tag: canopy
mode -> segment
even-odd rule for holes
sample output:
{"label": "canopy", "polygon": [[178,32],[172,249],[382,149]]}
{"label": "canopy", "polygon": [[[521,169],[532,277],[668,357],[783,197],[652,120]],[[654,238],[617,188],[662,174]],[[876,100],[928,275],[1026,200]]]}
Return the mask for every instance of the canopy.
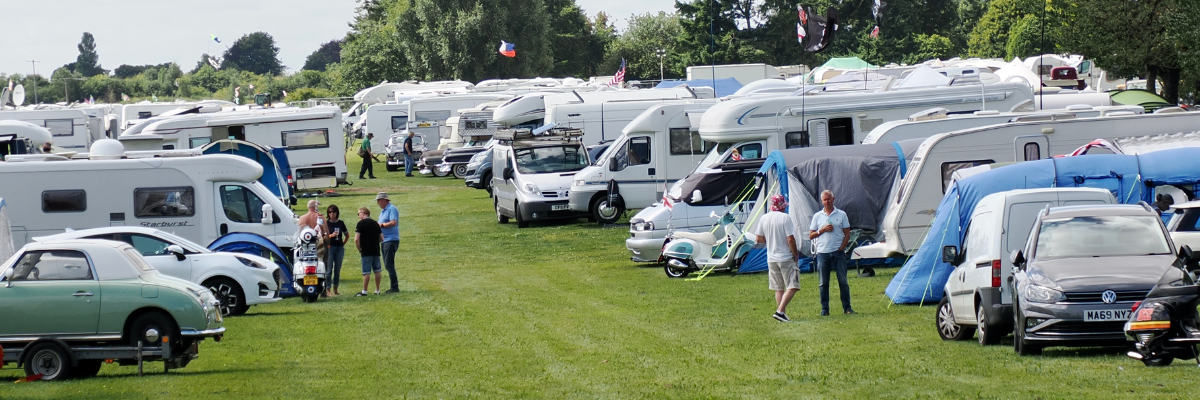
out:
{"label": "canopy", "polygon": [[1140,89],[1131,89],[1109,92],[1113,103],[1124,105],[1132,105],[1141,106],[1145,108],[1147,112],[1151,112],[1160,108],[1172,105],[1166,99],[1151,91]]}
{"label": "canopy", "polygon": [[682,85],[686,85],[690,87],[713,87],[717,97],[722,97],[734,94],[744,86],[735,79],[731,78],[723,78],[714,80],[710,79],[703,79],[683,81],[662,81],[654,88],[670,88]]}
{"label": "canopy", "polygon": [[955,181],[951,184],[939,206],[923,243],[898,272],[884,292],[895,302],[899,304],[940,301],[942,290],[953,269],[951,265],[941,262],[941,247],[948,245],[961,246],[965,227],[977,203],[986,195],[1017,189],[1064,187],[1080,187],[1103,188],[1111,191],[1120,203],[1153,202],[1153,187],[1167,185],[1179,186],[1194,191],[1200,182],[1200,148],[1178,148],[1137,155],[1100,154],[1039,160],[1005,166]]}
{"label": "canopy", "polygon": [[291,268],[283,251],[268,238],[254,233],[244,232],[232,232],[218,238],[208,245],[209,250],[221,252],[234,252],[255,255],[270,259],[278,265],[282,273],[279,292],[281,296],[293,296],[297,294],[290,283],[292,283]]}
{"label": "canopy", "polygon": [[866,62],[857,57],[836,57],[830,59],[820,67],[823,67],[837,69],[853,69],[876,68],[876,66]]}

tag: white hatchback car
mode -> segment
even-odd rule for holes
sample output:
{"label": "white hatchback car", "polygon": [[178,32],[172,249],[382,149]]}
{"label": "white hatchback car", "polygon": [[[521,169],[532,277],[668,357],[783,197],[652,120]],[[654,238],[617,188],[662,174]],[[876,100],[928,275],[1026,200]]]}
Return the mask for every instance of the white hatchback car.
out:
{"label": "white hatchback car", "polygon": [[163,274],[196,283],[210,289],[221,303],[220,310],[223,316],[244,314],[251,305],[272,303],[280,300],[279,293],[281,272],[278,265],[266,258],[240,253],[215,252],[181,237],[152,228],[124,226],[113,226],[100,228],[72,231],[54,235],[34,238],[35,241],[44,242],[73,239],[105,239],[128,243],[141,253],[152,266]]}

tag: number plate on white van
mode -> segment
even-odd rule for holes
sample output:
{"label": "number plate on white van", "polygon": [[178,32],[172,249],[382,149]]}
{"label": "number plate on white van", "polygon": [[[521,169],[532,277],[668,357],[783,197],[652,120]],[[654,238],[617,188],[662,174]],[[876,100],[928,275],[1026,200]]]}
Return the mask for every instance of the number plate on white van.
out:
{"label": "number plate on white van", "polygon": [[561,211],[566,210],[568,209],[568,205],[552,205],[551,208],[552,211]]}
{"label": "number plate on white van", "polygon": [[1086,322],[1123,321],[1130,319],[1131,310],[1127,309],[1115,309],[1111,310],[1089,310],[1085,311],[1084,320]]}

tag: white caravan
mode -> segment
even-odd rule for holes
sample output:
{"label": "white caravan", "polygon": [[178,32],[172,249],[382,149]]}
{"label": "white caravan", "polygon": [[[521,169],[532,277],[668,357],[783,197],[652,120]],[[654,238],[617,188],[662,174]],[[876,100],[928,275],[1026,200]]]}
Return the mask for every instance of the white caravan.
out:
{"label": "white caravan", "polygon": [[716,99],[634,99],[636,100],[561,104],[549,106],[544,119],[545,125],[553,124],[559,127],[567,127],[581,129],[584,135],[583,140],[585,144],[592,145],[613,141],[619,137],[626,126],[652,107],[663,104],[692,104],[705,109],[717,103]]}
{"label": "white caravan", "polygon": [[[594,164],[576,173],[570,191],[570,210],[590,214],[599,224],[614,224],[628,209],[642,209],[660,200],[667,188],[693,171],[712,145],[701,140],[695,122],[715,101],[697,101],[697,103],[673,102],[653,105],[625,126],[622,133],[605,152],[600,155]],[[610,196],[612,181],[616,183],[616,196]],[[602,103],[620,105],[630,103]]]}
{"label": "white caravan", "polygon": [[125,130],[143,120],[159,116],[167,112],[183,108],[193,108],[197,106],[197,103],[188,102],[166,103],[153,103],[145,101],[139,103],[123,105],[120,110],[120,129]]}
{"label": "white caravan", "polygon": [[936,134],[989,125],[1026,121],[1052,119],[1087,118],[1101,116],[1143,114],[1145,109],[1140,106],[1118,106],[1096,107],[1081,105],[1061,109],[1037,111],[1011,112],[1002,113],[994,110],[980,111],[969,114],[949,114],[945,108],[930,109],[913,115],[907,119],[886,122],[875,128],[863,139],[862,144],[887,143],[910,139],[927,138]]}
{"label": "white caravan", "polygon": [[512,98],[513,94],[499,93],[463,93],[465,94],[442,95],[418,97],[408,100],[408,113],[407,130],[423,136],[428,149],[443,150],[447,148],[461,146],[461,142],[454,144],[448,142],[442,145],[442,140],[448,138],[449,129],[445,129],[447,119],[460,114],[460,110],[473,108],[485,103],[508,100]]}
{"label": "white caravan", "polygon": [[157,228],[199,243],[209,243],[228,232],[252,232],[268,238],[280,247],[289,248],[297,231],[297,218],[288,207],[257,181],[263,170],[259,164],[243,157],[228,155],[184,155],[173,157],[126,159],[119,141],[103,139],[93,145],[88,159],[79,160],[53,155],[31,155],[10,157],[0,164],[0,195],[11,209],[14,246],[22,246],[33,237],[62,233],[66,230],[125,225]]}
{"label": "white caravan", "polygon": [[378,85],[362,89],[353,96],[355,103],[343,113],[343,120],[347,127],[353,127],[356,134],[361,134],[359,130],[362,126],[361,121],[370,106],[379,104],[396,103],[402,103],[396,97],[397,93],[403,96],[408,96],[420,94],[447,93],[460,93],[474,91],[474,85],[464,81],[446,81],[424,82],[413,81],[397,82],[385,82]]}
{"label": "white caravan", "polygon": [[507,223],[510,218],[515,220],[519,228],[527,227],[529,222],[568,218],[579,218],[582,214],[568,210],[568,193],[574,173],[589,165],[587,148],[579,141],[583,133],[575,129],[554,128],[545,130],[502,130],[494,136],[499,140],[493,147],[493,164],[495,171],[501,171],[492,178],[494,203],[498,223]]}
{"label": "white caravan", "polygon": [[8,110],[0,111],[0,120],[8,120],[23,121],[46,128],[51,133],[53,146],[58,150],[80,152],[85,152],[94,139],[89,128],[89,116],[84,111],[75,109],[48,109],[46,110]]}
{"label": "white caravan", "polygon": [[[883,223],[885,238],[883,242],[857,248],[853,258],[879,258],[904,255],[918,248],[923,234],[933,219],[935,211],[955,172],[961,169],[996,163],[1015,162],[1043,159],[1069,153],[1096,139],[1113,139],[1134,136],[1200,131],[1200,113],[1164,113],[1164,114],[1130,115],[1021,122],[981,127],[940,134],[927,138],[918,149],[909,167],[896,198],[891,201]],[[1106,152],[1103,148],[1093,152]]]}
{"label": "white caravan", "polygon": [[770,65],[759,63],[754,64],[735,64],[708,66],[703,65],[693,66],[688,66],[686,69],[687,81],[733,78],[743,85],[759,80],[766,79],[783,79],[788,77],[779,71],[776,67]]}
{"label": "white caravan", "polygon": [[285,148],[296,185],[299,190],[336,187],[339,182],[345,182],[347,173],[345,153],[345,143],[342,139],[341,110],[331,105],[309,108],[259,109],[247,111],[232,111],[202,114],[190,114],[173,117],[160,117],[129,129],[118,138],[123,141],[133,141],[162,138],[162,149],[189,149],[198,148],[214,141],[226,139],[241,140],[267,146]]}
{"label": "white caravan", "polygon": [[374,138],[371,144],[371,150],[373,154],[382,154],[386,153],[388,141],[392,134],[400,132],[406,129],[408,121],[408,104],[379,104],[368,107],[363,118],[363,138],[368,134],[373,134]]}
{"label": "white caravan", "polygon": [[586,103],[600,103],[608,101],[633,100],[667,100],[690,99],[710,99],[715,97],[715,90],[708,87],[689,88],[686,85],[663,89],[625,90],[602,90],[590,92],[573,91],[564,93],[530,93],[515,97],[494,110],[493,121],[509,127],[525,124],[530,124],[535,127],[545,125],[544,120],[549,107],[559,104]]}

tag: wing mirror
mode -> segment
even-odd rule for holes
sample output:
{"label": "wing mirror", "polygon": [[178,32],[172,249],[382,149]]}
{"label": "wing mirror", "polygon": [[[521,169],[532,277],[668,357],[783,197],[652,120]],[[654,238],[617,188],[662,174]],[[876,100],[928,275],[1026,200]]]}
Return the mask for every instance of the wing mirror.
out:
{"label": "wing mirror", "polygon": [[273,222],[272,214],[273,216],[273,207],[267,203],[262,206],[262,216],[261,223],[264,225],[271,225]]}
{"label": "wing mirror", "polygon": [[4,276],[6,283],[6,287],[11,287],[14,274],[14,272],[12,268],[9,269],[5,271]]}
{"label": "wing mirror", "polygon": [[608,161],[608,167],[609,171],[618,171],[620,170],[617,162],[616,156],[612,156]]}
{"label": "wing mirror", "polygon": [[182,247],[178,245],[172,244],[167,247],[167,252],[175,255],[178,261],[182,261],[186,259],[186,253]]}
{"label": "wing mirror", "polygon": [[957,264],[958,250],[956,246],[951,245],[947,245],[942,248],[942,257],[941,255],[942,262],[950,264],[955,265]]}
{"label": "wing mirror", "polygon": [[506,181],[508,180],[512,180],[513,178],[513,169],[510,167],[505,167],[503,171],[503,177]]}
{"label": "wing mirror", "polygon": [[1026,260],[1021,250],[1014,250],[1010,255],[1010,262],[1015,266],[1023,268],[1024,264],[1025,264]]}
{"label": "wing mirror", "polygon": [[691,199],[692,203],[697,203],[702,201],[703,197],[700,190],[698,189],[697,189],[692,192],[692,196]]}
{"label": "wing mirror", "polygon": [[1189,245],[1184,245],[1179,248],[1178,257],[1186,261],[1190,261],[1195,259],[1195,254],[1192,250]]}

